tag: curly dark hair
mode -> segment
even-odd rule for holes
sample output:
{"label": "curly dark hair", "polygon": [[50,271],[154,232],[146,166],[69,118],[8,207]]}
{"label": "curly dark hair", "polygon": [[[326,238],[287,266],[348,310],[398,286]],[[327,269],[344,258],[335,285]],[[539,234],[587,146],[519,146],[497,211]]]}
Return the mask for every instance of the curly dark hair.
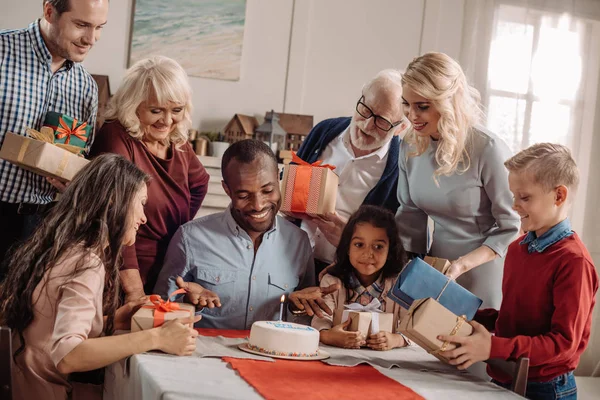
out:
{"label": "curly dark hair", "polygon": [[356,212],[352,214],[342,233],[336,252],[335,266],[328,270],[330,274],[339,278],[345,287],[350,287],[350,280],[354,270],[349,258],[349,252],[352,238],[357,225],[363,223],[368,223],[375,227],[385,229],[389,242],[389,247],[387,259],[382,269],[382,275],[384,279],[397,276],[402,270],[407,262],[407,255],[400,241],[398,228],[396,223],[394,214],[384,208],[371,205],[362,205]]}
{"label": "curly dark hair", "polygon": [[[103,311],[107,318],[104,333],[111,334],[113,330],[115,312],[119,304],[119,269],[121,262],[121,251],[135,197],[144,183],[149,181],[149,176],[123,157],[115,154],[105,154],[95,158],[77,174],[55,205],[30,238],[12,251],[9,259],[7,276],[0,286],[0,324],[10,328],[21,337],[21,346],[14,353],[15,358],[26,346],[23,333],[34,320],[34,291],[49,270],[80,246],[81,250],[72,272],[64,280],[69,281],[91,267],[87,263],[90,253],[97,255],[103,263],[106,270],[103,297]],[[49,284],[47,279],[43,284]]]}

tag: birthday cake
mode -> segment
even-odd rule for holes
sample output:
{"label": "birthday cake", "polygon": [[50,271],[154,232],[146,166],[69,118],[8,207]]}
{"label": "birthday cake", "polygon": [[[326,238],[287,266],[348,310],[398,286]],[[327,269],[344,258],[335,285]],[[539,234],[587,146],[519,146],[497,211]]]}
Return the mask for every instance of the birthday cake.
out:
{"label": "birthday cake", "polygon": [[252,323],[248,345],[248,349],[275,356],[294,357],[314,357],[318,356],[319,332],[312,327],[299,324],[279,321],[260,321]]}

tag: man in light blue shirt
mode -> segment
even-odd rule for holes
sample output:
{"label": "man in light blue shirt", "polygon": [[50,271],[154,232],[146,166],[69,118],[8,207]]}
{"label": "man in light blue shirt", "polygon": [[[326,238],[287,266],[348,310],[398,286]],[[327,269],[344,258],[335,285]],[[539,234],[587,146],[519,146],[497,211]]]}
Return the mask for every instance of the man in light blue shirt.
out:
{"label": "man in light blue shirt", "polygon": [[[281,204],[277,160],[269,147],[260,141],[246,140],[233,144],[225,153],[222,160],[223,188],[232,201],[227,211],[188,222],[178,230],[171,241],[154,292],[165,297],[179,287],[187,288],[189,301],[202,307],[202,319],[196,326],[207,328],[228,329],[249,329],[254,321],[279,319],[281,295],[285,295],[307,305],[306,310],[309,315],[320,312],[321,297],[327,291],[315,287],[315,275],[313,257],[310,243],[306,233],[292,223],[277,215]],[[323,308],[326,313],[332,310]],[[304,290],[291,294],[298,289]]]}

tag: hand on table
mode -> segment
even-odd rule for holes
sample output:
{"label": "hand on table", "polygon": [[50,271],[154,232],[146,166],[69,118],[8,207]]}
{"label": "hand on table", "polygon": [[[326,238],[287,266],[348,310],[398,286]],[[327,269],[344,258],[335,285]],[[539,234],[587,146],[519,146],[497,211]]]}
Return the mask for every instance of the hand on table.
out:
{"label": "hand on table", "polygon": [[204,288],[200,285],[194,282],[185,282],[181,277],[177,277],[176,282],[177,286],[186,290],[186,298],[188,302],[197,306],[201,308],[208,307],[208,308],[221,307],[220,297],[215,293],[209,290]]}
{"label": "hand on table", "polygon": [[198,336],[198,332],[194,329],[190,327],[190,325],[200,320],[202,316],[198,315],[198,316],[182,319],[178,319],[167,321],[161,326],[157,328],[158,332],[158,344],[157,348],[165,353],[183,356],[192,355],[196,348],[196,337]]}
{"label": "hand on table", "polygon": [[351,323],[350,318],[346,322],[335,326],[328,330],[321,331],[321,341],[326,344],[337,347],[353,349],[358,349],[366,344],[364,336],[358,331],[349,331],[347,330]]}
{"label": "hand on table", "polygon": [[297,291],[293,292],[289,295],[289,299],[295,307],[297,309],[306,311],[307,315],[310,316],[316,315],[320,318],[324,317],[322,311],[329,315],[332,315],[332,311],[327,305],[323,299],[323,296],[330,294],[340,289],[340,284],[336,283],[326,287],[310,287]]}
{"label": "hand on table", "polygon": [[447,341],[461,346],[454,349],[439,353],[440,355],[449,359],[449,364],[457,366],[460,371],[468,368],[476,362],[489,360],[491,351],[491,333],[482,325],[474,321],[468,322],[473,326],[474,330],[470,336],[466,337],[442,335],[438,336],[438,340]]}
{"label": "hand on table", "polygon": [[366,346],[374,350],[389,350],[400,347],[405,347],[407,344],[404,338],[399,334],[394,334],[389,332],[385,332],[381,331],[381,332],[369,336],[366,342]]}

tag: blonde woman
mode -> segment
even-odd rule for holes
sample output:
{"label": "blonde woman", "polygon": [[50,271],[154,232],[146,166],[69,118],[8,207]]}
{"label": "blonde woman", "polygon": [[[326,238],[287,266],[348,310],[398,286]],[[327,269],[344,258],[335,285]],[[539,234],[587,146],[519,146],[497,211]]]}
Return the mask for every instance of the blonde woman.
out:
{"label": "blonde woman", "polygon": [[[396,217],[405,250],[413,253],[426,254],[451,260],[452,264],[447,274],[483,300],[483,307],[500,307],[503,258],[508,246],[515,238],[519,230],[519,217],[512,209],[512,196],[508,187],[507,171],[502,163],[511,156],[510,150],[499,137],[477,125],[482,117],[479,92],[469,85],[459,64],[447,55],[440,53],[428,53],[414,59],[407,67],[402,79],[404,113],[412,124],[401,145],[398,192],[399,206]],[[434,229],[432,238],[428,234],[428,216],[433,220]]]}
{"label": "blonde woman", "polygon": [[111,101],[106,117],[107,121],[100,130],[91,149],[91,157],[107,152],[117,153],[132,161],[152,178],[148,188],[148,201],[146,205],[147,224],[140,227],[135,246],[126,247],[123,252],[124,262],[120,275],[126,299],[131,300],[151,293],[163,263],[164,256],[171,238],[180,226],[194,218],[207,192],[209,175],[199,161],[188,141],[188,130],[191,125],[192,102],[191,91],[186,73],[177,62],[166,57],[158,56],[139,61],[129,69],[121,85]]}

